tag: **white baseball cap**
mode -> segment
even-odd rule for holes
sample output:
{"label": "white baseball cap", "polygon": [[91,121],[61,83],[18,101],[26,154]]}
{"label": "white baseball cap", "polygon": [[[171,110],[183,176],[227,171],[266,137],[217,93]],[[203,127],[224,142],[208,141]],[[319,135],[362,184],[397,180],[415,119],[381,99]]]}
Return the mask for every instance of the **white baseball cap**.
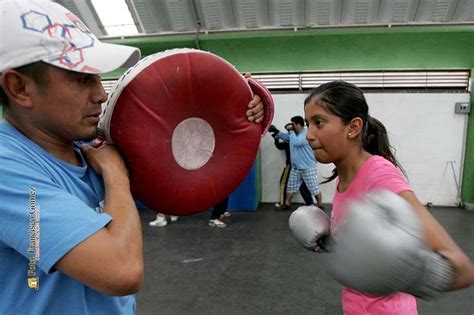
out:
{"label": "white baseball cap", "polygon": [[85,73],[102,73],[109,72],[121,67],[127,68],[135,64],[140,58],[140,52],[138,48],[121,45],[102,43],[97,38],[78,17],[58,3],[36,0],[0,0],[0,73],[9,68],[14,68],[40,61],[68,70]]}

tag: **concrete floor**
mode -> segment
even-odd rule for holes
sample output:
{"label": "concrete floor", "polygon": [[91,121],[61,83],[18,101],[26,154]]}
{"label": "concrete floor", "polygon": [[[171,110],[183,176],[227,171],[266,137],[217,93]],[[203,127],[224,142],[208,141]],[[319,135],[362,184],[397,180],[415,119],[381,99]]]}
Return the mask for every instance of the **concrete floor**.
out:
{"label": "concrete floor", "polygon": [[[155,218],[151,210],[141,210],[144,238],[145,272],[145,282],[137,297],[137,314],[332,314],[342,314],[340,298],[341,287],[326,274],[321,264],[321,256],[307,251],[298,245],[290,234],[287,223],[290,212],[275,212],[271,204],[262,204],[257,212],[240,212],[227,219],[228,227],[223,229],[207,227],[210,211],[184,218],[163,228],[149,227],[147,223]],[[431,208],[432,213],[448,231],[461,248],[474,260],[474,212],[453,208]],[[442,315],[474,315],[474,286],[460,291],[445,294],[441,299],[433,302],[418,300],[419,314]]]}

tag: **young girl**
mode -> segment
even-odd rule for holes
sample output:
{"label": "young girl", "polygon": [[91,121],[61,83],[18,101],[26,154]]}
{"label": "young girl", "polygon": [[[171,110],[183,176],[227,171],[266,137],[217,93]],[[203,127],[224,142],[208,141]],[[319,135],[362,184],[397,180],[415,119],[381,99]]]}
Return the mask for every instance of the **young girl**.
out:
{"label": "young girl", "polygon": [[[336,235],[344,213],[342,206],[346,200],[359,197],[374,189],[388,189],[408,201],[417,212],[421,219],[427,245],[448,259],[454,269],[454,278],[449,289],[454,290],[468,286],[474,282],[474,266],[469,259],[455,243],[443,228],[418,200],[400,171],[402,169],[392,153],[385,128],[381,122],[369,116],[367,103],[361,90],[354,85],[343,81],[335,81],[316,87],[305,100],[305,116],[309,123],[307,138],[320,163],[335,163],[336,169],[328,181],[337,178],[337,187],[333,202],[333,208],[331,216],[331,233]],[[380,314],[403,315],[417,314],[416,299],[412,296],[402,292],[387,296],[377,296],[369,295],[343,287],[342,298],[343,311],[345,315],[362,314]]]}

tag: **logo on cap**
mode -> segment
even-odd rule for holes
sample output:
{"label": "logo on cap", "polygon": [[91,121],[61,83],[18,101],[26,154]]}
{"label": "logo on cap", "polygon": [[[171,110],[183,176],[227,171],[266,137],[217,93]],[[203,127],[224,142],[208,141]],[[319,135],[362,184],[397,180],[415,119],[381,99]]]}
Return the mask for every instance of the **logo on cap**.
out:
{"label": "logo on cap", "polygon": [[64,21],[55,21],[51,19],[49,15],[36,11],[32,10],[21,15],[22,26],[26,30],[42,33],[51,39],[56,39],[56,42],[45,39],[40,41],[40,45],[49,52],[50,56],[49,62],[58,62],[62,65],[70,69],[74,69],[81,65],[83,69],[94,69],[94,68],[84,64],[84,52],[83,50],[94,46],[96,42],[95,37],[80,19],[69,11],[65,15],[66,19],[72,23],[60,23]]}

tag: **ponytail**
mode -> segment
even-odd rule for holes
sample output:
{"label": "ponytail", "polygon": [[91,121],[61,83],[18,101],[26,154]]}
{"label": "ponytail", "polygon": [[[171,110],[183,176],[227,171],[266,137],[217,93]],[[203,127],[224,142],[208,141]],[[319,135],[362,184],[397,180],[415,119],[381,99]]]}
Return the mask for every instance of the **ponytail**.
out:
{"label": "ponytail", "polygon": [[396,167],[400,169],[406,177],[406,173],[400,164],[395,157],[393,152],[394,148],[390,145],[388,137],[386,128],[379,120],[368,115],[367,120],[366,126],[362,135],[362,140],[363,148],[368,152],[373,155],[378,155],[383,157],[392,163]]}

